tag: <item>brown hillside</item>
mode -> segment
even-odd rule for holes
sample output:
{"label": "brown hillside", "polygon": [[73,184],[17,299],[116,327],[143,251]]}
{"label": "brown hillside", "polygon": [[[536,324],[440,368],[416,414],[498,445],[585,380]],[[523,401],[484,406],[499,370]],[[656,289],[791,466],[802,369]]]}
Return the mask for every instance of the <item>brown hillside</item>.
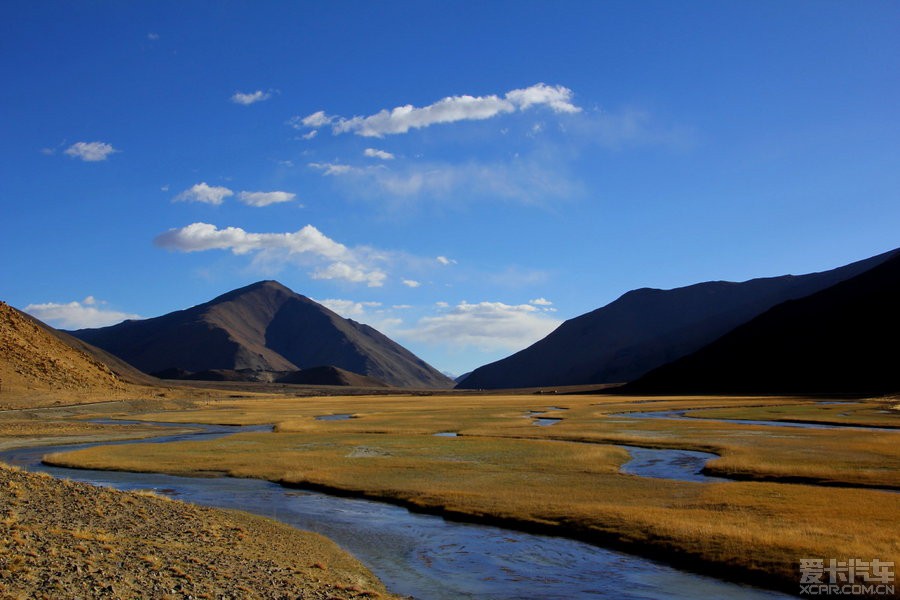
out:
{"label": "brown hillside", "polygon": [[12,398],[31,397],[38,398],[50,393],[58,397],[103,394],[107,400],[113,394],[120,394],[135,384],[151,385],[157,381],[103,351],[52,328],[0,301],[0,395],[0,405],[5,405]]}

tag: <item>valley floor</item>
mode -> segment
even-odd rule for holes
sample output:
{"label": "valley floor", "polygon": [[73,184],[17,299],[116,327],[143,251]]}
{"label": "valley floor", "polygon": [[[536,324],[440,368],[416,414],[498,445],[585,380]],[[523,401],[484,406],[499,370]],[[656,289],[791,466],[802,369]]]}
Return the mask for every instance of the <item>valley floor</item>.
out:
{"label": "valley floor", "polygon": [[[224,396],[188,401],[123,402],[44,411],[41,420],[46,436],[56,422],[61,437],[80,434],[73,418],[96,417],[164,421],[173,423],[274,424],[274,432],[243,433],[208,441],[97,447],[47,458],[54,465],[192,475],[214,472],[379,499],[451,517],[569,536],[650,556],[717,575],[798,592],[800,558],[900,561],[900,543],[895,526],[900,509],[900,413],[897,399],[842,400],[838,399],[747,397],[628,398],[602,395],[522,394],[479,396],[451,395],[419,396],[229,398]],[[629,457],[627,446],[697,450],[718,454],[705,471],[732,481],[702,482],[647,478],[619,472]],[[35,415],[0,413],[0,444],[14,426],[24,432]],[[123,426],[120,435],[146,435],[139,426]],[[796,423],[813,423],[818,427],[796,427]],[[653,412],[652,419],[636,413]]]}

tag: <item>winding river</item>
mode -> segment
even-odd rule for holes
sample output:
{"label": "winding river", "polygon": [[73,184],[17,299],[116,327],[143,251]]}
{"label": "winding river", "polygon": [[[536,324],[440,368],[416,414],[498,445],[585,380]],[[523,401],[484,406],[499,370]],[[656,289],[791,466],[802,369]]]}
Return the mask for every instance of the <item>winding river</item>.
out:
{"label": "winding river", "polygon": [[[57,476],[125,490],[147,489],[193,503],[249,511],[328,536],[365,563],[394,593],[425,599],[479,598],[484,600],[602,598],[629,600],[717,598],[743,599],[788,598],[785,594],[731,583],[673,568],[650,560],[564,538],[528,534],[495,527],[450,522],[439,517],[413,513],[396,506],[373,501],[336,497],[321,493],[293,490],[270,482],[227,477],[195,478],[153,474],[65,469],[41,464],[43,454],[82,448],[88,445],[23,448],[0,452],[0,461]],[[647,476],[699,476],[694,481],[710,480],[696,473],[712,455],[676,458],[665,451],[630,448],[633,460],[622,467],[625,472]],[[271,428],[193,425],[199,432],[117,443],[159,443],[226,435],[239,431],[263,431]]]}

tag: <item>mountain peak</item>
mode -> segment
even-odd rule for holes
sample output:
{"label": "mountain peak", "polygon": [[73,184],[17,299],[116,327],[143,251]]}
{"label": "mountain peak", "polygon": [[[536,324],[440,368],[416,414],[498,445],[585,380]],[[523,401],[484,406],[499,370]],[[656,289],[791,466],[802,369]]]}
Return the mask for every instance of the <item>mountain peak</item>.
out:
{"label": "mountain peak", "polygon": [[78,337],[119,356],[147,373],[176,369],[194,372],[247,369],[259,372],[293,371],[323,365],[331,365],[399,387],[449,387],[452,382],[406,349],[373,329],[343,318],[315,301],[296,293],[277,281],[263,280],[223,294],[206,303],[158,317],[104,328],[72,332]]}

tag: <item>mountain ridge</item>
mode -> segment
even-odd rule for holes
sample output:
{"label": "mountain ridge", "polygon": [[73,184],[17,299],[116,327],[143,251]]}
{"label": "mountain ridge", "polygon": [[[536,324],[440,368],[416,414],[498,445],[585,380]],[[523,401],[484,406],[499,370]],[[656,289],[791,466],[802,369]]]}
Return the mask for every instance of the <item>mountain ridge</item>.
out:
{"label": "mountain ridge", "polygon": [[896,300],[900,295],[900,253],[873,268],[811,295],[779,304],[693,353],[651,371],[636,381],[618,389],[616,393],[715,394],[755,394],[834,393],[876,395],[900,391],[900,372],[897,368],[898,352],[888,350],[900,334],[900,313],[896,309]]}
{"label": "mountain ridge", "polygon": [[712,281],[667,290],[640,288],[627,292],[609,304],[564,322],[546,337],[529,347],[506,358],[477,368],[456,386],[462,389],[520,388],[625,382],[634,380],[654,369],[697,350],[733,329],[786,300],[804,297],[859,274],[887,260],[899,251],[895,250],[823,272],[752,279],[744,282]]}
{"label": "mountain ridge", "polygon": [[108,327],[73,331],[72,335],[105,349],[148,373],[177,369],[194,372],[249,369],[280,372],[329,365],[376,379],[397,387],[450,387],[450,380],[409,351],[371,327],[341,317],[329,309],[273,280],[264,280],[222,294],[205,303],[149,319],[128,321]]}

